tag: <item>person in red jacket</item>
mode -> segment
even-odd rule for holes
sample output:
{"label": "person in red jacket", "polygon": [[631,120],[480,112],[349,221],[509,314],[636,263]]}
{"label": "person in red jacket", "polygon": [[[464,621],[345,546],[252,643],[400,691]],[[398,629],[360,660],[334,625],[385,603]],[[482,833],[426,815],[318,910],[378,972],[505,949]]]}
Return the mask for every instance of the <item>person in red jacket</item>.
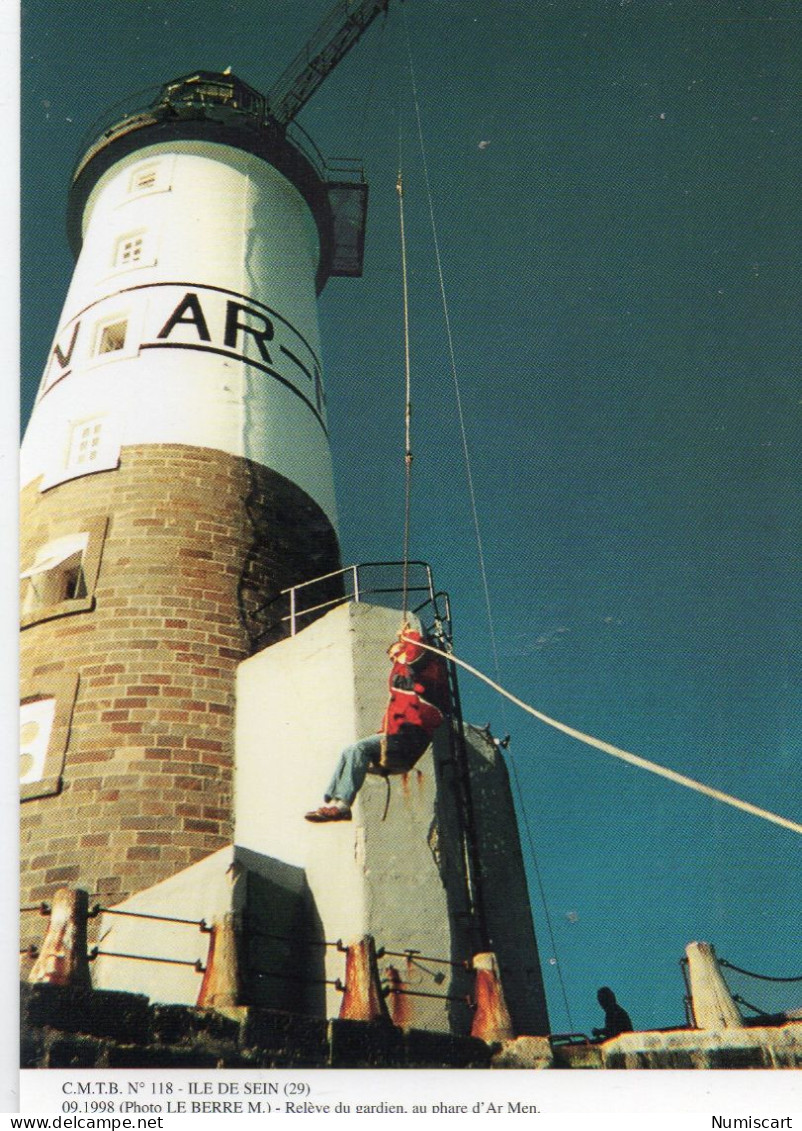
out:
{"label": "person in red jacket", "polygon": [[443,721],[448,691],[446,671],[440,659],[420,646],[423,637],[405,624],[399,634],[399,640],[387,651],[393,663],[389,679],[390,698],[379,732],[351,744],[341,752],[335,771],[324,795],[324,804],[304,815],[309,822],[350,821],[352,804],[371,765],[382,774],[404,773],[413,767],[430,743],[435,731]]}

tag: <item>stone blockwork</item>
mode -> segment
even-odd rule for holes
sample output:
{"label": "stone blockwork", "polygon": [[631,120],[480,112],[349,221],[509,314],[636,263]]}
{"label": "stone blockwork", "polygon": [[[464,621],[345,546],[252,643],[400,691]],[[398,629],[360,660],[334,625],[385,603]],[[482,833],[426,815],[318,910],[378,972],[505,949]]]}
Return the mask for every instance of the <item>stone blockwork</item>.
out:
{"label": "stone blockwork", "polygon": [[712,1032],[677,1030],[625,1034],[603,1043],[552,1044],[547,1037],[523,1037],[490,1045],[473,1037],[394,1026],[385,1022],[366,1022],[319,1018],[256,1007],[241,1007],[222,1012],[172,1005],[151,1005],[144,995],[21,984],[22,1068],[425,1068],[622,1070],[631,1069],[789,1069],[802,1067],[802,1024]]}
{"label": "stone blockwork", "polygon": [[22,1068],[348,1068],[490,1068],[493,1048],[475,1038],[410,1029],[400,1030],[387,1023],[329,1020],[257,1008],[232,1010],[230,1015],[178,1006],[149,1006],[147,998],[133,994],[75,990],[42,985],[22,985]]}
{"label": "stone blockwork", "polygon": [[[51,615],[27,624],[21,635],[21,699],[72,694],[67,743],[47,791],[28,783],[22,811],[22,904],[49,899],[60,885],[81,886],[104,903],[113,903],[176,872],[231,841],[234,672],[239,661],[284,632],[277,595],[281,589],[340,567],[336,535],[322,511],[292,483],[263,467],[220,452],[176,445],[123,448],[118,469],[71,480],[40,493],[38,481],[26,486],[21,498],[22,566],[29,567],[40,548],[62,536],[100,529],[102,543],[99,569],[91,599],[54,607]],[[269,615],[259,618],[255,610],[267,603]]]}

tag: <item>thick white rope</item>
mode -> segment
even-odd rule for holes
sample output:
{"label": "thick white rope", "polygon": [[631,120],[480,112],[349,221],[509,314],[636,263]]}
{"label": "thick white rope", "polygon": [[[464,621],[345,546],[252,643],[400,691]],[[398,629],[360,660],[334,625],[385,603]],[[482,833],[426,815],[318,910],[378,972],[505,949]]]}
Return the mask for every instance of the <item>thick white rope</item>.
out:
{"label": "thick white rope", "polygon": [[802,824],[763,809],[655,763],[640,757],[578,730],[554,719],[537,710],[509,692],[471,665],[455,656],[427,644],[415,641],[422,647],[465,669],[535,718],[577,740],[622,760],[688,788],[802,835]]}

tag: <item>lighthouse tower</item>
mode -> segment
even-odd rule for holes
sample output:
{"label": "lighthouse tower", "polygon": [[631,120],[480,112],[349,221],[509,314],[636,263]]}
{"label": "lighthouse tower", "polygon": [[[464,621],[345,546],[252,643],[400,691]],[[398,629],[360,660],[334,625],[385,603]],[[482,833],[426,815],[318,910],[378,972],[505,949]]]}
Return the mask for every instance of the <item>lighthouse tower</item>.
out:
{"label": "lighthouse tower", "polygon": [[331,182],[322,166],[267,123],[263,97],[235,77],[201,72],[166,85],[153,105],[107,129],[80,160],[71,188],[67,228],[78,261],[22,448],[22,856],[24,901],[46,899],[58,883],[77,884],[106,901],[148,886],[232,840],[233,676],[238,663],[282,633],[280,591],[337,569],[339,557],[315,296],[331,274],[355,273],[364,183]]}
{"label": "lighthouse tower", "polygon": [[[399,630],[399,609],[367,603],[363,575],[340,567],[316,302],[330,275],[360,275],[367,187],[359,175],[334,174],[290,133],[258,92],[230,74],[198,72],[166,84],[153,102],[104,129],[78,162],[69,197],[68,230],[77,264],[22,448],[22,591],[22,894],[26,905],[51,900],[58,888],[81,888],[96,907],[92,979],[97,988],[136,991],[159,1003],[209,1004],[224,951],[233,974],[221,994],[225,1002],[335,1017],[358,952],[378,978],[374,941],[385,963],[380,974],[395,1025],[469,1032],[476,955],[499,961],[514,1031],[545,1034],[548,1020],[511,795],[501,754],[491,736],[463,725],[453,667],[448,720],[412,772],[392,781],[374,776],[359,793],[352,820],[330,828],[305,822],[304,811],[318,802],[341,746],[377,729],[386,705],[387,646]],[[423,629],[451,620],[428,574],[418,611]],[[197,937],[214,923],[208,957]]]}

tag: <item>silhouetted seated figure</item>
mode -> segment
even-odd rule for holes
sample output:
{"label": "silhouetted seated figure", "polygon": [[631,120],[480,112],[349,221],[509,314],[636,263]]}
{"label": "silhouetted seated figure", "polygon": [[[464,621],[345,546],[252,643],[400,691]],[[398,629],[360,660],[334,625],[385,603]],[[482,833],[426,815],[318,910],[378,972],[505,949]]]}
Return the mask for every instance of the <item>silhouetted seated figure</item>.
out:
{"label": "silhouetted seated figure", "polygon": [[605,1040],[616,1036],[621,1033],[633,1031],[633,1026],[629,1015],[617,1001],[615,995],[611,989],[605,986],[600,988],[597,992],[597,999],[605,1014],[605,1025],[603,1029],[593,1028],[593,1036]]}

